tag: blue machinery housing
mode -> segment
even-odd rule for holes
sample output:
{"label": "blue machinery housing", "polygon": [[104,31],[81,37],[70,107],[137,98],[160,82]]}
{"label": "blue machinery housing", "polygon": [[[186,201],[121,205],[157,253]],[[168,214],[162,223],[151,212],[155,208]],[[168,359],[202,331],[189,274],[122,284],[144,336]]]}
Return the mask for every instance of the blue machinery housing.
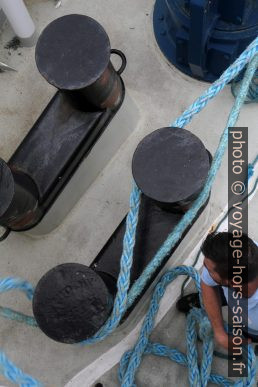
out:
{"label": "blue machinery housing", "polygon": [[153,19],[155,36],[158,44],[161,50],[168,60],[180,70],[190,76],[212,82],[238,57],[247,46],[258,35],[258,0],[157,0],[155,5]]}

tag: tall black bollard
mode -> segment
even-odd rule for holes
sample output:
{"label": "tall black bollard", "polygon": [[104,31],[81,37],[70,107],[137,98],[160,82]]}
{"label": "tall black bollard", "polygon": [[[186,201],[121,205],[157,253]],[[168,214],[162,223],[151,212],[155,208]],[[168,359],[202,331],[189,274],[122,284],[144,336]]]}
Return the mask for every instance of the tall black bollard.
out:
{"label": "tall black bollard", "polygon": [[[136,240],[133,255],[133,263],[131,271],[131,285],[135,282],[152,259],[169,234],[182,218],[185,212],[189,208],[200,192],[203,187],[209,171],[211,160],[211,156],[202,143],[195,135],[185,129],[173,128],[162,128],[145,137],[138,146],[133,157],[132,167],[134,179],[143,193],[140,206]],[[92,280],[84,283],[83,288],[75,284],[76,291],[69,290],[69,295],[65,296],[65,288],[74,289],[74,282],[69,279],[70,265],[66,266],[68,280],[64,283],[57,280],[62,274],[63,267],[59,266],[47,273],[37,286],[33,302],[34,315],[40,327],[49,337],[62,342],[76,342],[91,337],[104,323],[110,312],[110,301],[114,298],[116,291],[116,283],[120,269],[120,261],[126,224],[124,219],[115,231],[92,263],[90,269],[84,266],[86,272],[92,274]],[[169,254],[165,258],[165,263],[181,242],[193,224],[191,224]],[[78,327],[84,327],[80,334],[75,337],[73,333]],[[69,306],[75,305],[75,313],[70,313]],[[67,331],[67,336],[62,340],[62,330]],[[78,310],[78,296],[83,313]],[[153,280],[161,268],[158,269],[147,285]],[[207,204],[208,200],[200,210],[196,220]],[[60,311],[60,324],[55,324]],[[92,313],[92,306],[94,302],[96,313]],[[67,329],[67,321],[69,321],[70,335]],[[58,308],[54,307],[57,299],[59,304]],[[48,297],[49,292],[57,297]],[[81,266],[77,264],[78,273]],[[130,309],[124,317],[128,316]]]}

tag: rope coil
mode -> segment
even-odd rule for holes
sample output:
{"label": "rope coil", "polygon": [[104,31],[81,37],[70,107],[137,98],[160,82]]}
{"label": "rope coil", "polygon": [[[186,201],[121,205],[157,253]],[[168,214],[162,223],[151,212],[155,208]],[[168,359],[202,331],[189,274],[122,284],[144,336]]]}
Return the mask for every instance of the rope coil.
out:
{"label": "rope coil", "polygon": [[[125,353],[121,359],[118,373],[118,377],[122,387],[137,387],[134,382],[136,372],[142,360],[143,355],[148,354],[152,354],[158,356],[166,357],[188,368],[189,374],[189,383],[191,387],[205,387],[210,382],[224,386],[231,386],[238,387],[251,386],[255,382],[256,370],[256,358],[251,345],[248,345],[248,377],[239,380],[235,382],[220,375],[211,373],[211,369],[214,345],[212,328],[208,318],[203,308],[200,281],[200,276],[197,270],[191,267],[181,265],[168,271],[164,274],[154,290],[148,311],[145,318],[137,341],[133,349]],[[193,279],[199,293],[202,309],[193,308],[187,316],[186,340],[187,344],[187,356],[180,351],[168,347],[158,343],[150,343],[149,337],[154,327],[155,318],[159,309],[159,304],[165,292],[168,285],[180,275],[187,275]],[[201,365],[198,364],[197,341],[197,328],[199,324],[200,330],[200,336],[203,340],[202,357]]]}

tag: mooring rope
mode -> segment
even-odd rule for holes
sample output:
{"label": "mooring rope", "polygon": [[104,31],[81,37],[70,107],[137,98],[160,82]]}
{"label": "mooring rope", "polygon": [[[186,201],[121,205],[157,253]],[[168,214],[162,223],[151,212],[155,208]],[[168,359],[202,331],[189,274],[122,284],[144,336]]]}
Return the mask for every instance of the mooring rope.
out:
{"label": "mooring rope", "polygon": [[[195,101],[171,126],[183,127],[190,122],[194,115],[198,114],[207,104],[213,98],[241,71],[248,65],[237,97],[231,112],[225,129],[221,137],[218,148],[216,152],[203,190],[188,212],[184,216],[168,237],[151,262],[146,268],[140,277],[128,292],[130,284],[130,272],[132,264],[139,210],[141,193],[134,182],[130,198],[130,209],[127,216],[126,225],[126,229],[123,242],[123,251],[120,263],[120,271],[117,283],[117,293],[114,302],[113,310],[109,318],[101,329],[91,338],[82,342],[82,344],[90,344],[98,342],[102,340],[115,330],[124,314],[144,288],[148,280],[160,265],[180,238],[185,230],[190,224],[208,197],[217,173],[220,167],[227,144],[228,140],[228,128],[234,126],[238,118],[241,107],[245,100],[250,85],[256,69],[258,65],[258,38],[256,38],[239,57],[204,94]],[[0,358],[0,371],[4,374],[6,378],[22,386],[40,386],[39,382],[32,378],[30,383],[35,384],[24,384],[20,383],[18,377],[24,375],[25,379],[30,376],[25,374],[17,367],[7,359],[4,354]],[[13,278],[7,278],[8,287],[2,291],[14,289],[25,291],[27,296],[32,297],[33,288],[28,282]],[[4,317],[13,319],[34,325],[35,320],[18,312],[13,311],[7,308],[2,309],[0,314]],[[18,286],[19,280],[22,285]],[[0,282],[4,284],[6,280]]]}
{"label": "mooring rope", "polygon": [[[250,86],[244,103],[249,103],[258,102],[258,70],[257,68],[255,75],[255,76]],[[237,96],[241,81],[243,78],[243,71],[235,78],[234,79],[231,84],[231,89],[232,93],[235,97]]]}
{"label": "mooring rope", "polygon": [[[220,375],[211,373],[211,368],[213,357],[214,342],[212,328],[206,313],[203,308],[203,304],[201,295],[200,276],[197,270],[190,266],[178,266],[166,272],[159,281],[154,290],[148,311],[146,315],[137,341],[132,350],[126,352],[121,359],[118,375],[121,387],[136,387],[135,381],[135,374],[142,360],[143,355],[148,354],[165,357],[182,365],[188,367],[189,375],[189,383],[191,387],[205,387],[210,382],[224,386],[232,386],[237,387],[252,386],[255,381],[256,371],[256,358],[251,345],[247,345],[247,356],[248,376],[241,379],[235,382]],[[177,349],[173,349],[159,343],[153,343],[148,340],[154,327],[155,319],[159,309],[159,304],[165,292],[168,285],[180,275],[186,275],[190,277],[194,280],[196,287],[199,293],[202,309],[193,308],[190,312],[187,317],[186,340],[187,344],[187,356]],[[199,325],[199,333],[203,343],[201,365],[198,364],[197,341],[197,329]]]}

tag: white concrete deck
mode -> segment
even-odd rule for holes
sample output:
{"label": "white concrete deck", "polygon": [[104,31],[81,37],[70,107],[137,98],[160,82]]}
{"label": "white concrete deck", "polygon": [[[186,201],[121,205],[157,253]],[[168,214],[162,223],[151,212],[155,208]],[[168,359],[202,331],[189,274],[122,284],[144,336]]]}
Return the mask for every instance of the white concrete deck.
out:
{"label": "white concrete deck", "polygon": [[[128,92],[138,106],[141,116],[139,127],[124,144],[57,230],[44,238],[33,239],[21,234],[14,233],[0,246],[1,266],[1,276],[19,276],[35,284],[47,270],[60,263],[69,262],[90,263],[127,212],[132,179],[131,172],[131,160],[133,152],[139,141],[147,134],[156,129],[170,124],[207,88],[207,84],[187,77],[166,63],[155,42],[152,29],[152,13],[154,0],[72,0],[64,0],[61,8],[55,9],[53,0],[26,0],[27,4],[39,32],[52,20],[65,14],[74,13],[87,14],[100,22],[108,33],[113,47],[123,50],[127,57],[128,65],[123,77]],[[0,320],[0,348],[22,369],[40,380],[46,386],[62,387],[79,372],[127,336],[141,318],[146,307],[143,301],[132,318],[111,337],[97,345],[85,348],[60,344],[50,340],[38,330],[17,323]],[[38,73],[34,59],[34,48],[19,48],[15,51],[5,49],[4,45],[14,36],[8,26],[0,37],[0,59],[18,69],[18,73],[0,73],[0,156],[7,160],[26,134],[55,91]],[[221,133],[234,100],[228,87],[200,113],[187,128],[200,137],[213,155]],[[209,210],[197,227],[193,229],[187,245],[182,246],[169,265],[183,263],[207,228],[221,212],[227,202],[227,159],[225,158],[213,188]],[[188,386],[186,369],[167,360],[147,357],[137,379],[140,387]],[[177,314],[173,306],[152,334],[154,340],[184,349],[184,317]],[[238,126],[249,126],[249,161],[253,160],[257,152],[257,105],[246,105],[242,111]],[[1,305],[8,306],[28,314],[32,313],[30,304],[21,294],[13,293],[1,297]],[[256,197],[250,205],[249,218],[249,235],[257,240],[257,223],[258,203]],[[114,369],[113,369],[97,380],[105,387],[119,386]],[[84,387],[92,384],[87,376],[79,383],[70,385]],[[180,279],[169,291],[172,298],[179,290]],[[226,370],[220,359],[215,365],[215,369]],[[0,385],[11,385],[0,376]]]}

